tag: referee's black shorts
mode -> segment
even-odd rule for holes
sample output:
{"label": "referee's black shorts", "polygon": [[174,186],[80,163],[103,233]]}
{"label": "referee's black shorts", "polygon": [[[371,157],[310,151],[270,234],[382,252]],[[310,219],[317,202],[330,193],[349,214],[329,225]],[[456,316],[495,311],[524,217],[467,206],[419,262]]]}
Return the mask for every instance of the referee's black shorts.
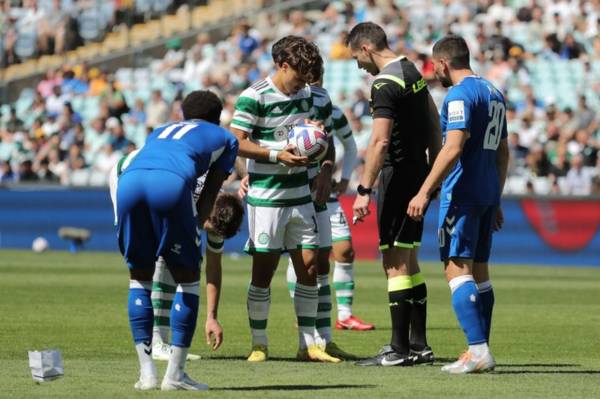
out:
{"label": "referee's black shorts", "polygon": [[423,220],[418,222],[408,217],[407,212],[408,205],[411,200],[418,192],[427,175],[427,167],[420,167],[413,164],[401,167],[385,166],[381,172],[379,184],[377,203],[377,210],[380,251],[394,247],[407,248],[411,249],[420,246],[423,229]]}

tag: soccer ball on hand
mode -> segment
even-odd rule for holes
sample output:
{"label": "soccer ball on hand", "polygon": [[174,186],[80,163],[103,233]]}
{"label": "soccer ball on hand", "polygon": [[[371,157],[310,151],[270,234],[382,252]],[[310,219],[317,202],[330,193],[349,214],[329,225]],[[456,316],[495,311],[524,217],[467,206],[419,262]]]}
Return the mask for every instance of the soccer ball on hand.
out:
{"label": "soccer ball on hand", "polygon": [[293,127],[289,132],[288,137],[288,143],[293,144],[298,155],[307,156],[312,161],[319,161],[326,155],[328,148],[328,138],[326,133],[318,128],[317,126],[309,124],[302,124]]}

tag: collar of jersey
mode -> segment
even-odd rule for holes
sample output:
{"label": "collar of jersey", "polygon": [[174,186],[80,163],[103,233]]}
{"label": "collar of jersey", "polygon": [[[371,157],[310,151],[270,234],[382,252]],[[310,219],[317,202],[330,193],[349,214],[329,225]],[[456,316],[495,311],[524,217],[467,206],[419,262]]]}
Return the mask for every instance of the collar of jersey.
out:
{"label": "collar of jersey", "polygon": [[400,56],[389,61],[381,68],[382,70],[388,66],[390,64],[394,62],[399,61],[404,58],[406,58],[406,56],[404,55],[400,55]]}

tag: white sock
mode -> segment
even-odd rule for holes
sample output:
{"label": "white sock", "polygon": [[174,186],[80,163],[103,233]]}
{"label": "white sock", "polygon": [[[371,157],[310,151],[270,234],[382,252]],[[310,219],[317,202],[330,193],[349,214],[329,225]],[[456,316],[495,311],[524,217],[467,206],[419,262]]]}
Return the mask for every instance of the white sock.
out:
{"label": "white sock", "polygon": [[166,372],[165,377],[173,381],[179,381],[183,378],[186,359],[189,348],[178,347],[172,346]]}
{"label": "white sock", "polygon": [[141,379],[145,380],[152,379],[157,379],[157,370],[154,364],[152,358],[151,353],[152,346],[150,345],[148,346],[142,342],[135,345],[140,365],[140,375]]}
{"label": "white sock", "polygon": [[327,274],[317,276],[318,298],[318,304],[315,333],[316,344],[325,345],[332,341],[331,326],[331,311],[332,307],[331,298],[331,293]]}
{"label": "white sock", "polygon": [[343,321],[347,320],[348,318],[352,316],[352,307],[354,291],[353,263],[336,262],[333,273],[333,286],[335,291],[337,306],[337,316],[338,320]]}
{"label": "white sock", "polygon": [[250,284],[248,291],[247,307],[251,331],[252,337],[252,346],[260,345],[267,346],[268,344],[268,338],[266,333],[266,329],[270,304],[270,289],[257,287]]}
{"label": "white sock", "polygon": [[311,345],[315,344],[314,337],[318,303],[318,290],[317,286],[309,286],[298,283],[297,282],[294,297],[294,305],[298,323],[299,345],[300,348],[305,348]]}
{"label": "white sock", "polygon": [[177,284],[175,283],[171,273],[168,269],[166,263],[162,257],[159,257],[155,265],[155,271],[153,276],[153,280],[151,297],[153,305],[154,318],[153,335],[153,344],[160,343],[169,343],[170,327],[170,311],[172,302],[174,297]]}
{"label": "white sock", "polygon": [[468,351],[476,357],[480,357],[484,355],[489,351],[488,344],[486,343],[480,343],[482,344],[470,345]]}
{"label": "white sock", "polygon": [[289,261],[288,262],[288,266],[286,276],[287,280],[287,284],[290,296],[290,298],[294,298],[295,287],[297,279],[295,271],[291,257],[288,257]]}

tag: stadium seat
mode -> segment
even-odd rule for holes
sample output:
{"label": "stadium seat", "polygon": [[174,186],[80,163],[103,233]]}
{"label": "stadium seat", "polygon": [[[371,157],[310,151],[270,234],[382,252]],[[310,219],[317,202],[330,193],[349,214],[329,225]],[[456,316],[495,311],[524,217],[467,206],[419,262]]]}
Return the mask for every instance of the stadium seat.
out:
{"label": "stadium seat", "polygon": [[37,40],[37,35],[35,30],[31,29],[20,29],[17,34],[17,39],[15,43],[14,50],[15,54],[21,59],[24,60],[34,56],[36,52]]}

